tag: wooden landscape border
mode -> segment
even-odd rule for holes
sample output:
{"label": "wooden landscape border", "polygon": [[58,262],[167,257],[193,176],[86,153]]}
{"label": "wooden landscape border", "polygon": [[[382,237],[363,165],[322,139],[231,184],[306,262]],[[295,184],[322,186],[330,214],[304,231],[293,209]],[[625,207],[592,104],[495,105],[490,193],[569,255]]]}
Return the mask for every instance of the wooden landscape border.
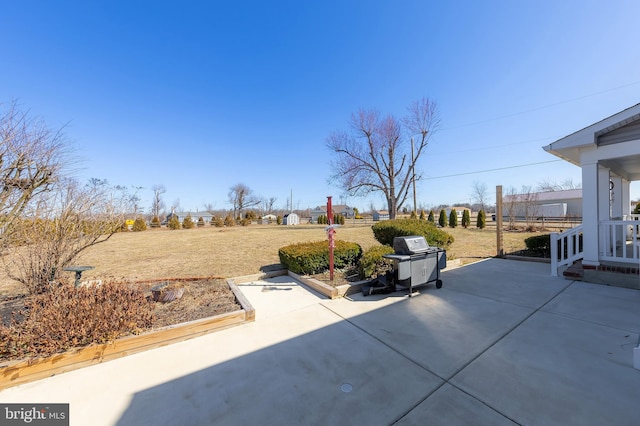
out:
{"label": "wooden landscape border", "polygon": [[[81,368],[120,358],[129,355],[179,342],[245,323],[255,321],[255,310],[238,287],[233,278],[226,281],[242,309],[232,312],[165,327],[138,335],[127,336],[105,344],[96,344],[41,358],[9,361],[0,364],[0,390]],[[172,280],[191,281],[203,279],[212,279],[212,277],[157,279],[152,281],[168,281]],[[274,276],[269,274],[258,274],[253,279]],[[246,277],[239,277],[235,279],[241,280]]]}
{"label": "wooden landscape border", "polygon": [[321,294],[332,299],[340,298],[360,291],[363,284],[369,282],[367,280],[336,286],[332,286],[322,281],[307,276],[301,275],[288,271],[288,275],[297,280]]}

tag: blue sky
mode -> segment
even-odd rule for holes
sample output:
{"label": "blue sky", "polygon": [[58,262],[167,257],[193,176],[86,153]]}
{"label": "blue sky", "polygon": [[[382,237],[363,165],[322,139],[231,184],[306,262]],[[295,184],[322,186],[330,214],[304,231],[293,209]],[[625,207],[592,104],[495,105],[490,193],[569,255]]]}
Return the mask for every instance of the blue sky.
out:
{"label": "blue sky", "polygon": [[[386,207],[381,197],[345,198],[340,188],[326,182],[331,155],[324,142],[332,131],[345,129],[351,113],[364,107],[401,117],[411,102],[427,96],[439,105],[443,128],[434,135],[418,166],[426,179],[418,184],[418,203],[427,206],[470,201],[474,180],[486,184],[492,201],[495,187],[537,186],[542,180],[580,182],[580,169],[543,152],[542,146],[640,102],[639,1],[587,1],[377,1],[152,1],[25,1],[4,3],[0,19],[0,103],[15,99],[55,127],[63,126],[80,159],[76,175],[81,179],[97,177],[115,184],[139,187],[143,208],[151,207],[151,186],[162,183],[167,189],[164,199],[168,206],[178,199],[183,210],[202,210],[207,203],[218,209],[230,208],[227,195],[232,184],[244,183],[258,195],[277,198],[276,206],[284,207],[292,190],[296,209],[326,204],[326,195],[362,209]],[[640,198],[638,186],[632,185],[632,198]]]}

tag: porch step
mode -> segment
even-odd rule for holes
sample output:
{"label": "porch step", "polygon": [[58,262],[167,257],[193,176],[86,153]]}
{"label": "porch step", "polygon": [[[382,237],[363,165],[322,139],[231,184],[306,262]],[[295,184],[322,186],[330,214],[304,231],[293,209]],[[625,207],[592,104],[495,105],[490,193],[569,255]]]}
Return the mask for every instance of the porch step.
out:
{"label": "porch step", "polygon": [[602,265],[595,267],[584,267],[581,261],[577,261],[562,272],[565,279],[577,281],[582,281],[599,284],[603,284],[612,286],[636,289],[640,289],[640,272],[639,268]]}
{"label": "porch step", "polygon": [[563,271],[563,275],[566,279],[582,281],[584,274],[584,269],[581,261],[579,260],[573,263],[573,264]]}

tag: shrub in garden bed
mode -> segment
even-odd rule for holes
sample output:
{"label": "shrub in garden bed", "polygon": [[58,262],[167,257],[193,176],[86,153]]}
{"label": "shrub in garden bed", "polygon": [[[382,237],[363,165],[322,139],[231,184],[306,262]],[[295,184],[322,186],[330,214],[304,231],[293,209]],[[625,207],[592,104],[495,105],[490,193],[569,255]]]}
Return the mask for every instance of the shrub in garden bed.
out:
{"label": "shrub in garden bed", "polygon": [[[551,245],[550,234],[542,234],[530,237],[529,237],[524,240],[527,250],[529,253],[547,258],[551,258]],[[582,235],[578,235],[576,243],[575,236],[573,240],[573,244],[578,246],[578,250],[582,251],[583,245],[583,239]],[[559,239],[557,243],[558,253],[562,248],[561,241]],[[564,248],[564,255],[565,257],[569,255],[567,245]]]}
{"label": "shrub in garden bed", "polygon": [[418,220],[404,219],[397,219],[395,220],[381,221],[372,226],[373,234],[377,241],[384,245],[392,246],[394,237],[417,235],[425,237],[429,245],[442,248],[447,249],[454,240],[453,236],[443,230],[438,228],[433,223]]}
{"label": "shrub in garden bed", "polygon": [[[280,248],[278,253],[280,262],[284,267],[292,272],[299,274],[315,274],[329,269],[329,250],[327,241],[317,241],[290,245]],[[356,264],[362,254],[362,249],[358,243],[335,240],[334,257],[334,267],[341,268]]]}
{"label": "shrub in garden bed", "polygon": [[94,343],[105,343],[125,335],[138,333],[144,329],[152,326],[154,304],[145,298],[143,293],[124,285],[106,283],[100,286],[84,287],[75,288],[67,285],[59,285],[48,292],[31,298],[25,303],[25,307],[14,316],[9,326],[0,325],[0,360],[53,355],[75,347],[84,346]]}
{"label": "shrub in garden bed", "polygon": [[550,253],[550,234],[544,234],[526,238],[524,242],[528,250],[541,255],[546,256]]}
{"label": "shrub in garden bed", "polygon": [[379,246],[372,246],[363,253],[359,263],[359,272],[361,280],[373,277],[376,275],[381,274],[389,270],[393,260],[383,258],[383,255],[394,253],[394,249],[390,246],[386,245],[381,245]]}

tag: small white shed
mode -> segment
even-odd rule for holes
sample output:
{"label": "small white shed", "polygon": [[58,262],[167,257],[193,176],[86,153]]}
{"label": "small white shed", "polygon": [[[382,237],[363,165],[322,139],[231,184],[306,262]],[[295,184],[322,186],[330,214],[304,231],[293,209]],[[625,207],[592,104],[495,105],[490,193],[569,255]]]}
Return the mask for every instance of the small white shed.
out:
{"label": "small white shed", "polygon": [[294,213],[290,213],[290,214],[285,215],[283,219],[283,224],[286,225],[299,225],[300,221],[299,217],[298,215]]}

